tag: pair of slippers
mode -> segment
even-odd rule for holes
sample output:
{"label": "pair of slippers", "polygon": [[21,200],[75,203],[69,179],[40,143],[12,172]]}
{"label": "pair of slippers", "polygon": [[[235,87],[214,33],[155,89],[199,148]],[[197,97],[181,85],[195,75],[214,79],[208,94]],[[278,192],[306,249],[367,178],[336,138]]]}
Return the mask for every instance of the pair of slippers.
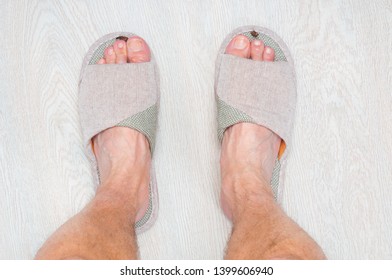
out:
{"label": "pair of slippers", "polygon": [[[293,125],[296,97],[296,81],[293,61],[286,45],[275,33],[267,29],[255,26],[246,26],[237,29],[227,36],[220,49],[216,63],[215,82],[215,91],[218,113],[218,137],[222,141],[224,132],[228,127],[241,122],[248,122],[258,124],[268,128],[281,137],[281,147],[272,176],[271,185],[276,198],[282,190],[278,183],[282,181],[285,160],[290,143],[290,137]],[[92,138],[102,131],[115,126],[128,127],[136,130],[144,134],[149,142],[152,154],[154,150],[160,94],[159,89],[159,75],[156,62],[152,54],[150,61],[142,63],[108,64],[101,65],[96,63],[104,56],[104,50],[115,42],[117,38],[137,36],[131,33],[120,32],[109,34],[101,38],[91,46],[83,62],[79,83],[79,111],[84,143],[86,148],[86,152],[91,162],[95,185],[99,185],[99,172],[93,151]],[[225,54],[225,50],[231,39],[241,33],[251,40],[259,39],[275,50],[275,58],[273,62],[251,60]],[[143,217],[135,223],[135,229],[137,233],[143,232],[152,226],[157,217],[158,203],[158,194],[153,163],[150,174],[149,197],[149,205]]]}

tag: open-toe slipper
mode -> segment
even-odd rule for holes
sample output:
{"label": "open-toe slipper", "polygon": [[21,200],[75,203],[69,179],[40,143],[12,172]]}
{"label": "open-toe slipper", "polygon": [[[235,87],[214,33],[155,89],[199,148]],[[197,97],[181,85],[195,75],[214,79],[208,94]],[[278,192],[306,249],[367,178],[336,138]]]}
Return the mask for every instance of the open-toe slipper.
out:
{"label": "open-toe slipper", "polygon": [[[218,137],[222,142],[224,132],[228,127],[241,122],[246,122],[258,124],[268,128],[282,139],[271,182],[271,186],[277,199],[283,191],[284,170],[287,154],[290,148],[296,101],[296,80],[294,64],[288,48],[281,38],[272,31],[258,26],[245,26],[237,29],[227,36],[220,49],[216,63],[215,90],[218,113]],[[233,38],[242,33],[251,41],[258,39],[264,42],[265,46],[271,47],[275,52],[275,61],[255,61],[251,59],[246,59],[225,53],[226,47]]]}
{"label": "open-toe slipper", "polygon": [[[83,136],[83,141],[86,149],[86,153],[91,162],[95,185],[99,186],[99,172],[93,151],[92,142],[93,137],[106,129],[117,126],[132,128],[144,134],[149,142],[152,154],[154,150],[159,102],[159,80],[158,67],[152,54],[150,62],[117,64],[96,64],[103,57],[105,49],[114,43],[118,39],[126,39],[137,35],[131,33],[121,32],[105,35],[93,44],[86,55],[83,63],[79,81],[79,112]],[[137,233],[143,232],[152,226],[157,217],[158,205],[158,194],[154,168],[152,162],[150,173],[149,196],[149,206],[143,217],[135,223],[135,229]]]}

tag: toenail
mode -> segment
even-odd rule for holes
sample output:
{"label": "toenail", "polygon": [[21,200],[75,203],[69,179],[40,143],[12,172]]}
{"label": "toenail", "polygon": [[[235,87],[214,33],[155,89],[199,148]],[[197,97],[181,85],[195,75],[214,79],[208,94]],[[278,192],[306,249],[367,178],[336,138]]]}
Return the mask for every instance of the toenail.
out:
{"label": "toenail", "polygon": [[118,47],[121,48],[125,47],[124,46],[124,44],[125,43],[122,42],[118,43]]}
{"label": "toenail", "polygon": [[108,55],[112,55],[113,54],[113,50],[114,49],[110,48],[108,50]]}
{"label": "toenail", "polygon": [[261,46],[261,41],[259,40],[254,40],[253,42],[255,46]]}
{"label": "toenail", "polygon": [[129,46],[131,50],[136,52],[137,51],[141,51],[143,48],[143,44],[141,40],[135,39],[130,41],[130,45]]}
{"label": "toenail", "polygon": [[235,39],[234,43],[234,47],[237,49],[242,49],[246,48],[247,44],[247,39],[246,39],[243,37],[239,37]]}

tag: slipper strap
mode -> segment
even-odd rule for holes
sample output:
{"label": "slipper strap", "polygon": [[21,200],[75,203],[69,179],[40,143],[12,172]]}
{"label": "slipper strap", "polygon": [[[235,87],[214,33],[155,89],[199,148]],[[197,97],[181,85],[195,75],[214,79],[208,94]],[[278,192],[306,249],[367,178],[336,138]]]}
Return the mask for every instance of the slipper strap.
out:
{"label": "slipper strap", "polygon": [[111,127],[118,126],[125,126],[133,128],[143,133],[147,138],[150,143],[151,150],[154,146],[157,114],[158,110],[157,106],[159,97],[158,83],[157,79],[158,75],[155,63],[151,62],[145,63],[110,64],[100,65],[88,65],[80,82],[79,103],[79,110],[80,118],[83,134],[83,140],[86,146],[87,150],[91,150],[91,139],[100,132]]}
{"label": "slipper strap", "polygon": [[291,134],[293,125],[296,99],[296,81],[293,67],[288,61],[276,61],[272,62],[260,61],[256,61],[227,54],[220,54],[220,65],[217,80],[216,90],[218,102],[218,133],[221,140],[225,129],[236,123],[243,122],[249,122],[258,124],[266,127],[273,131],[283,139],[288,147],[290,146]]}

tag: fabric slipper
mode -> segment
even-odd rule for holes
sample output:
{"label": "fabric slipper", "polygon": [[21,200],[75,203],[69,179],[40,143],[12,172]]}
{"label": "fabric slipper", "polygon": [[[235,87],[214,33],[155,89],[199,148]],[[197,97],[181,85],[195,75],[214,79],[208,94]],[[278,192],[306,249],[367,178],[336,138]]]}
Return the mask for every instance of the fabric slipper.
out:
{"label": "fabric slipper", "polygon": [[[149,141],[152,154],[154,150],[160,94],[159,89],[159,72],[152,53],[150,62],[141,63],[107,64],[100,65],[96,64],[104,56],[104,50],[118,39],[126,39],[137,35],[131,33],[123,32],[107,34],[94,43],[90,48],[84,59],[79,81],[79,112],[83,136],[83,142],[85,146],[87,155],[91,162],[94,184],[99,186],[99,172],[93,150],[91,139],[102,131],[115,126],[128,127],[143,133]],[[140,233],[150,228],[157,218],[158,204],[158,195],[154,167],[151,163],[149,191],[149,206],[143,217],[135,223],[135,232]]]}
{"label": "fabric slipper", "polygon": [[[284,168],[288,151],[290,147],[296,102],[296,78],[293,60],[285,43],[273,31],[257,26],[245,26],[237,29],[227,36],[220,49],[217,59],[215,77],[215,94],[217,103],[218,119],[218,137],[222,142],[224,132],[228,127],[241,122],[254,123],[266,127],[279,136],[282,140],[277,160],[272,175],[271,184],[276,200],[281,196],[283,189]],[[225,50],[232,38],[242,33],[252,41],[259,38],[265,45],[275,49],[275,58],[273,62],[259,61],[241,58],[233,55],[225,54]]]}

